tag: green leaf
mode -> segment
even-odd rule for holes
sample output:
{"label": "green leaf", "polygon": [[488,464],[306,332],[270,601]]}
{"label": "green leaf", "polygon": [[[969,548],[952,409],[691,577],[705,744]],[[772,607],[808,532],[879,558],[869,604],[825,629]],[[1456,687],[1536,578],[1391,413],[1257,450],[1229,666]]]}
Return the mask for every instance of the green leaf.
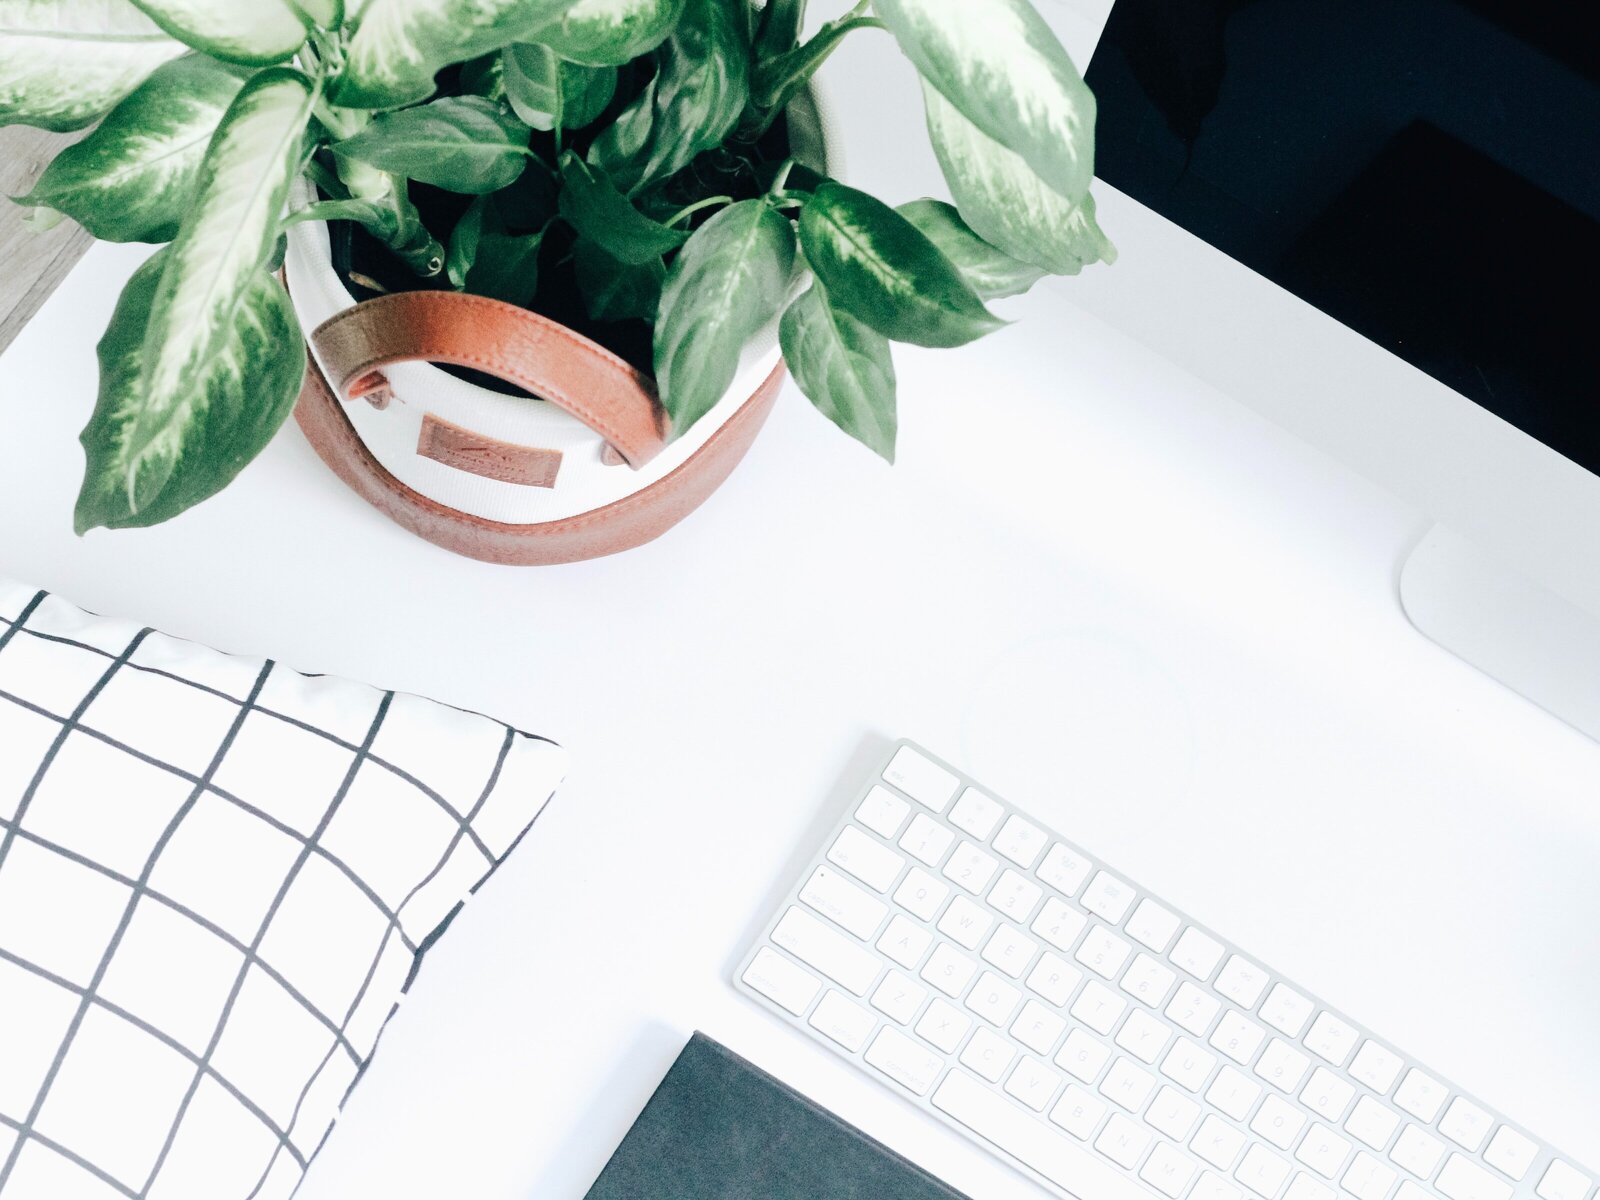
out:
{"label": "green leaf", "polygon": [[1095,223],[1093,198],[1086,192],[1075,203],[1038,178],[1022,157],[987,136],[925,82],[923,88],[931,141],[962,218],[983,239],[1015,258],[1033,263],[1055,274],[1074,274],[1097,261],[1113,262],[1117,252]]}
{"label": "green leaf", "polygon": [[344,20],[345,11],[343,0],[287,0],[288,4],[302,14],[310,26],[330,31],[338,30]]}
{"label": "green leaf", "polygon": [[527,163],[530,130],[498,104],[476,96],[456,96],[395,112],[376,115],[360,132],[331,146],[335,154],[385,171],[460,193],[486,195],[510,184],[521,175]]}
{"label": "green leaf", "polygon": [[562,126],[568,129],[582,129],[597,120],[612,101],[619,83],[619,70],[614,67],[591,67],[563,60],[560,69],[563,109]]}
{"label": "green leaf", "polygon": [[446,272],[453,286],[459,290],[464,288],[468,274],[476,259],[479,250],[486,208],[490,202],[489,197],[476,197],[458,220],[451,233],[446,261]]}
{"label": "green leaf", "polygon": [[283,228],[310,221],[324,221],[347,220],[361,225],[375,237],[387,244],[399,239],[400,221],[394,209],[385,205],[362,199],[351,198],[316,202],[292,214],[281,223]]}
{"label": "green leaf", "polygon": [[[254,344],[249,328],[272,323],[261,307],[263,268],[278,245],[280,220],[291,183],[298,172],[313,99],[312,84],[294,70],[272,67],[254,76],[234,100],[213,139],[200,172],[190,208],[173,243],[163,254],[165,264],[151,301],[135,389],[114,399],[119,414],[115,452],[100,465],[119,474],[129,512],[136,516],[163,493],[215,398],[212,383],[238,376],[239,386],[251,388],[261,355],[245,356],[243,348]],[[299,353],[298,336],[277,344],[273,352],[291,358]]]}
{"label": "green leaf", "polygon": [[829,22],[803,44],[774,58],[759,62],[752,75],[751,100],[761,109],[780,109],[801,90],[847,35],[855,29],[877,27],[879,23],[875,19],[866,17],[848,17]]}
{"label": "green leaf", "polygon": [[892,340],[932,347],[961,346],[1005,324],[991,313],[959,271],[915,225],[882,202],[860,191],[829,180],[819,187],[802,209],[799,224],[800,242],[810,266],[827,289],[831,302]]}
{"label": "green leaf", "polygon": [[170,434],[172,463],[142,485],[137,508],[130,500],[128,479],[146,474],[143,460],[129,453],[128,435],[141,414],[148,322],[157,289],[172,252],[165,248],[148,260],[126,284],[99,348],[100,386],[95,409],[81,437],[87,464],[73,522],[79,535],[93,528],[147,527],[168,520],[222,490],[265,447],[293,409],[305,369],[304,340],[285,290],[274,276],[259,270],[247,279],[214,351],[188,383],[189,399],[184,420]]}
{"label": "green leaf", "polygon": [[423,100],[434,92],[434,74],[442,67],[493,51],[515,42],[531,41],[536,30],[561,14],[571,0],[355,0],[346,21],[354,30],[347,42],[344,69],[330,85],[330,97],[337,105],[360,108],[393,108]]}
{"label": "green leaf", "polygon": [[727,0],[687,0],[681,19],[660,52],[661,62],[657,77],[592,145],[588,160],[605,169],[619,188],[631,195],[677,172],[703,151],[717,147],[737,125],[749,99],[749,27],[741,5]]}
{"label": "green leaf", "polygon": [[501,51],[477,57],[463,64],[460,75],[460,90],[464,94],[481,96],[492,101],[505,99],[506,92]]}
{"label": "green leaf", "polygon": [[656,319],[667,271],[663,260],[658,258],[637,264],[623,263],[589,240],[579,237],[573,247],[575,274],[586,312],[593,320],[614,321],[634,318],[652,321]]}
{"label": "green leaf", "polygon": [[838,427],[892,463],[897,430],[896,381],[888,340],[844,311],[834,307],[820,281],[789,305],[780,323],[780,340],[785,360],[801,391]]}
{"label": "green leaf", "polygon": [[476,258],[465,274],[464,291],[527,307],[537,292],[539,275],[538,262],[544,232],[524,234],[485,231],[480,234]]}
{"label": "green leaf", "polygon": [[611,182],[607,176],[569,151],[561,159],[560,215],[580,233],[623,263],[637,265],[659,258],[685,244],[690,234],[656,222],[639,211]]}
{"label": "green leaf", "polygon": [[190,46],[222,61],[258,66],[282,62],[292,57],[304,42],[312,19],[286,0],[194,0],[133,0],[147,15],[171,35]]}
{"label": "green leaf", "polygon": [[661,401],[672,421],[674,436],[681,435],[720,400],[734,379],[743,345],[779,311],[785,297],[794,257],[794,235],[790,223],[759,198],[728,205],[697,230],[676,258],[664,286],[654,337],[654,362]]}
{"label": "green leaf", "polygon": [[533,40],[546,44],[565,60],[590,66],[621,66],[655,48],[668,36],[683,11],[685,0],[574,0],[559,18],[539,30]]}
{"label": "green leaf", "polygon": [[755,59],[758,63],[767,62],[797,47],[805,11],[805,0],[768,0],[761,10],[754,40]]}
{"label": "green leaf", "polygon": [[203,56],[187,56],[165,64],[119,104],[87,138],[62,150],[25,197],[16,198],[19,204],[50,206],[72,216],[99,240],[167,242],[176,235],[212,134],[245,81],[240,74]]}
{"label": "green leaf", "polygon": [[1024,292],[1048,272],[1033,264],[1021,261],[997,249],[978,236],[963,220],[955,207],[942,201],[924,198],[898,206],[896,210],[909,220],[955,264],[980,297],[987,299],[1009,296]]}
{"label": "green leaf", "polygon": [[56,131],[77,130],[100,118],[165,62],[185,52],[183,44],[170,37],[127,0],[0,0],[0,124],[22,123]]}
{"label": "green leaf", "polygon": [[522,43],[506,47],[501,56],[501,73],[506,97],[518,118],[532,128],[548,132],[561,125],[563,112],[559,57],[545,45]]}
{"label": "green leaf", "polygon": [[1093,174],[1094,98],[1051,29],[1026,0],[875,0],[875,9],[925,79],[983,133],[1021,156],[1036,175],[1072,202],[1086,194]]}

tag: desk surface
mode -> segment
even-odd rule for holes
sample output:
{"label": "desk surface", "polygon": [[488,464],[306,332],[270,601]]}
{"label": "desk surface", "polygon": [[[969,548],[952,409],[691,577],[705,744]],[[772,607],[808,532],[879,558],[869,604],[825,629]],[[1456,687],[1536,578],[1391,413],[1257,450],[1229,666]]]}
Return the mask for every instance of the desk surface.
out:
{"label": "desk surface", "polygon": [[[225,495],[157,531],[72,537],[69,522],[81,461],[75,439],[96,391],[93,345],[140,249],[98,246],[0,361],[0,571],[211,644],[431,695],[558,737],[574,751],[574,774],[531,837],[436,947],[301,1196],[555,1200],[580,1197],[693,1028],[704,1030],[974,1196],[1032,1194],[1012,1174],[735,995],[725,979],[865,764],[895,735],[914,736],[1556,1144],[1593,1157],[1600,1120],[1600,748],[1425,641],[1409,627],[1394,598],[1397,568],[1425,522],[1391,497],[1146,352],[1074,305],[1072,280],[1052,280],[1009,307],[1019,324],[961,352],[896,351],[903,400],[900,464],[891,470],[839,436],[789,388],[746,463],[703,511],[655,544],[618,558],[560,568],[510,570],[454,559],[388,525],[326,472],[292,426]],[[936,188],[905,65],[863,37],[829,65],[865,119],[848,133],[852,178],[896,200]]]}

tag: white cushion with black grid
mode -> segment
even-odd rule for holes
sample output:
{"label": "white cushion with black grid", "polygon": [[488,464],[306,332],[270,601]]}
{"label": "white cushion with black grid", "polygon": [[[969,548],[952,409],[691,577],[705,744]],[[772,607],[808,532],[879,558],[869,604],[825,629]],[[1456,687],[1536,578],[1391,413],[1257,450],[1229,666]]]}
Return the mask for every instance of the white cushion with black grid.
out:
{"label": "white cushion with black grid", "polygon": [[556,745],[480,716],[409,696],[223,654],[120,621],[91,616],[53,596],[0,581],[0,1199],[13,1200],[282,1200],[294,1192],[430,943],[529,828],[561,779],[566,756]]}

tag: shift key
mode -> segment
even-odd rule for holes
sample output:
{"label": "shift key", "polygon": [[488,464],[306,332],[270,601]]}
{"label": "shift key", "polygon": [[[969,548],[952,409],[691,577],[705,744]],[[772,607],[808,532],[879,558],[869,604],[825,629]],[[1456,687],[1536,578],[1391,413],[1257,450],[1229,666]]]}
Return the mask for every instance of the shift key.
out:
{"label": "shift key", "polygon": [[864,996],[875,981],[882,965],[877,957],[798,906],[791,906],[773,930],[771,941],[857,996]]}

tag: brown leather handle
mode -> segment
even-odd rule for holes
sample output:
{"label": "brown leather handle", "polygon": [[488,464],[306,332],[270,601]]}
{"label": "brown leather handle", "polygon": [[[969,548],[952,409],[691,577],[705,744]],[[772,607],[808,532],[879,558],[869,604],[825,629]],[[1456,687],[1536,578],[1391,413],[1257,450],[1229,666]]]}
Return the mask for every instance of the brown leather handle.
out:
{"label": "brown leather handle", "polygon": [[562,408],[597,432],[626,464],[636,469],[651,460],[665,445],[667,421],[649,379],[616,355],[571,330],[536,313],[493,299],[448,291],[424,290],[391,294],[362,302],[330,318],[313,331],[310,339],[338,396],[348,400],[365,395],[384,383],[381,367],[409,361],[440,362],[479,370],[516,385]]}

